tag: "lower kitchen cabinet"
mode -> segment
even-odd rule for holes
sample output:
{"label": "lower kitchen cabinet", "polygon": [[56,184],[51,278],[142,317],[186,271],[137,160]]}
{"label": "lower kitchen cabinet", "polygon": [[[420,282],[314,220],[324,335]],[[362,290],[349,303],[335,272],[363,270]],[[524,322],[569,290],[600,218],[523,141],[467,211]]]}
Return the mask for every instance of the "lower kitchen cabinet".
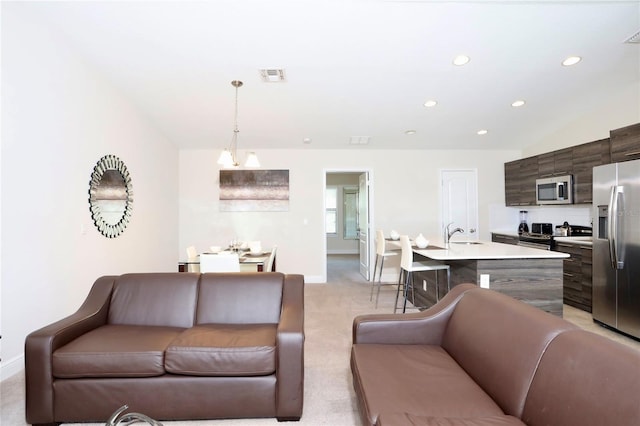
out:
{"label": "lower kitchen cabinet", "polygon": [[561,252],[567,253],[571,256],[563,261],[563,302],[566,304],[590,313],[592,309],[592,247],[587,245],[564,242],[556,242],[555,250]]}

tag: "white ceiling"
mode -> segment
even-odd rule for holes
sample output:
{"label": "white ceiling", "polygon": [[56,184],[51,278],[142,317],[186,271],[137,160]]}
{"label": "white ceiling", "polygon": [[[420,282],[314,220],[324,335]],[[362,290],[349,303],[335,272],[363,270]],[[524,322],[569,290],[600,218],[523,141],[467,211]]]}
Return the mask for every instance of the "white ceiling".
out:
{"label": "white ceiling", "polygon": [[[218,1],[23,2],[2,4],[60,31],[85,58],[119,88],[180,148],[222,148],[228,145],[233,131],[234,89],[229,82],[237,78],[245,83],[239,90],[239,148],[348,149],[351,136],[370,136],[368,148],[483,149],[527,147],[640,80],[640,44],[623,43],[640,29],[640,1],[418,1],[346,0],[222,0]],[[284,83],[263,83],[258,70],[264,68],[284,68],[288,80]],[[559,64],[568,55],[581,55],[584,60],[574,67],[564,67]],[[452,59],[460,53],[472,57],[468,66],[453,67]],[[526,99],[526,106],[514,109],[510,104],[517,99]],[[437,99],[438,106],[428,109],[422,105],[428,99]],[[486,136],[475,135],[482,128],[490,130]],[[410,128],[417,134],[405,135]]]}

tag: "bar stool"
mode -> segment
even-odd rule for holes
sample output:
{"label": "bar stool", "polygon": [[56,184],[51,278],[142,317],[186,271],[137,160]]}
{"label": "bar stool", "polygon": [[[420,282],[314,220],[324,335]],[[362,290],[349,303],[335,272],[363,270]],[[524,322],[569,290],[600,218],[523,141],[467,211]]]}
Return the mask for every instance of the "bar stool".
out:
{"label": "bar stool", "polygon": [[[386,242],[384,236],[383,230],[378,230],[376,233],[376,256],[375,260],[373,273],[372,278],[372,284],[371,289],[370,300],[371,302],[373,294],[374,287],[377,287],[377,291],[376,295],[375,306],[377,309],[380,290],[381,284],[382,286],[381,279],[383,269],[384,261],[386,257],[395,256],[399,253],[396,251],[386,251]],[[379,262],[379,275],[377,285],[376,282],[376,270],[378,266]]]}
{"label": "bar stool", "polygon": [[196,263],[198,259],[198,254],[195,246],[190,246],[186,248],[187,256],[187,272],[200,272],[200,269],[199,264]]}
{"label": "bar stool", "polygon": [[[410,241],[407,235],[400,236],[401,252],[401,266],[394,308],[394,313],[396,313],[398,306],[398,300],[400,291],[402,288],[404,299],[402,309],[402,313],[406,313],[406,308],[408,297],[409,286],[411,286],[412,298],[412,303],[415,308],[415,296],[412,283],[412,273],[423,271],[435,271],[436,291],[436,301],[439,301],[438,270],[447,270],[447,289],[450,290],[450,270],[449,265],[433,260],[413,261],[413,252]],[[404,275],[404,282],[401,281]]]}

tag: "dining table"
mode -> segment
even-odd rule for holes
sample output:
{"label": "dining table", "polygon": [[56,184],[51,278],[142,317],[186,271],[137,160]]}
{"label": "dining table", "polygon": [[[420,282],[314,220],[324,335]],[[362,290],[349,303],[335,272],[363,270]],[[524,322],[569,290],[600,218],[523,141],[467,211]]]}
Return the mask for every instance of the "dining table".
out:
{"label": "dining table", "polygon": [[[264,272],[270,256],[271,254],[271,250],[265,250],[255,254],[250,252],[248,249],[239,249],[238,252],[240,264],[240,272]],[[190,270],[189,266],[194,265],[200,265],[200,260],[199,255],[196,258],[178,261],[178,272],[187,272]],[[271,271],[276,271],[276,261],[274,259]],[[212,254],[219,254],[225,252],[219,252],[217,253],[209,253]]]}

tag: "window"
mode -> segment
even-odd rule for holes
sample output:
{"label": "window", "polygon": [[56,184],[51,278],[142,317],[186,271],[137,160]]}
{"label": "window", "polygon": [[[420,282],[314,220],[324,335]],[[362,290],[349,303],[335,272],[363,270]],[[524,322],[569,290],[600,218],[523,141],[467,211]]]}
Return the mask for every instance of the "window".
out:
{"label": "window", "polygon": [[326,233],[334,235],[337,234],[337,205],[338,187],[327,187],[325,193],[326,197],[325,202],[326,209],[325,214],[325,221]]}
{"label": "window", "polygon": [[344,226],[343,239],[358,239],[358,187],[345,187],[343,190],[344,218]]}

